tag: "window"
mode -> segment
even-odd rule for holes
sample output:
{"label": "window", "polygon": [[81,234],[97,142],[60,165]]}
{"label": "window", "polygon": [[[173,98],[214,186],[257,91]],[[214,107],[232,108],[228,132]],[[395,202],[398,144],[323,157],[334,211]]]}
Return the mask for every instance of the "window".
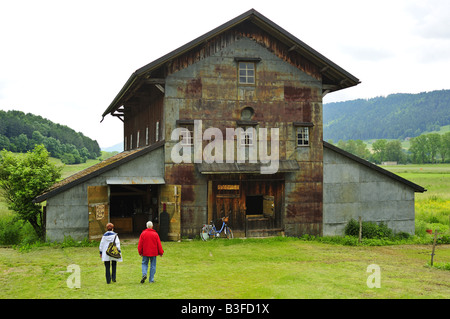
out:
{"label": "window", "polygon": [[193,145],[194,137],[193,126],[189,125],[181,128],[182,132],[180,135],[181,141],[181,145],[186,146],[191,146]]}
{"label": "window", "polygon": [[[176,121],[177,129],[178,129],[179,139],[182,147],[183,146],[190,146],[194,145],[194,120],[186,119],[181,119]],[[159,120],[157,123],[157,127],[159,133],[159,131]],[[159,134],[158,132],[158,140],[159,138]],[[191,147],[191,150],[193,150],[193,147]]]}
{"label": "window", "polygon": [[147,146],[149,143],[149,128],[147,125],[146,130],[146,142],[145,142]]}
{"label": "window", "polygon": [[158,142],[159,140],[159,121],[156,122],[156,126],[155,131],[156,129],[155,136],[155,141]]}
{"label": "window", "polygon": [[241,120],[244,121],[251,121],[253,116],[254,116],[255,112],[253,108],[251,107],[245,107],[241,112]]}
{"label": "window", "polygon": [[263,213],[263,195],[247,195],[245,205],[246,203],[246,215],[262,215]]}
{"label": "window", "polygon": [[239,83],[242,84],[255,84],[255,63],[253,62],[239,62]]}
{"label": "window", "polygon": [[309,127],[297,127],[297,146],[309,146]]}
{"label": "window", "polygon": [[136,144],[136,148],[139,148],[140,132],[138,129],[137,133]]}
{"label": "window", "polygon": [[252,127],[246,128],[244,127],[241,136],[240,134],[241,146],[253,146],[254,138],[255,129]]}

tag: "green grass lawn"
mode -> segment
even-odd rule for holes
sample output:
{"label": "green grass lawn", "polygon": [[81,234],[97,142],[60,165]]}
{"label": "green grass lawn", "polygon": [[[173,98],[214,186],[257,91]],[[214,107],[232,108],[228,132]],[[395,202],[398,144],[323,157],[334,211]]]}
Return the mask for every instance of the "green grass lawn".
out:
{"label": "green grass lawn", "polygon": [[[166,254],[162,258],[158,258],[155,284],[140,284],[141,266],[135,241],[123,241],[122,246],[124,261],[118,265],[117,283],[106,285],[103,264],[98,256],[98,247],[74,247],[48,246],[36,248],[23,252],[17,249],[5,247],[0,248],[0,298],[91,299],[129,298],[182,299],[274,298],[278,299],[315,298],[367,298],[382,299],[439,298],[450,299],[450,271],[431,268],[425,265],[430,261],[431,245],[404,245],[373,247],[363,246],[343,246],[289,238],[271,238],[267,239],[251,239],[217,240],[212,242],[188,241],[163,243]],[[448,231],[450,211],[450,165],[421,165],[393,166],[385,168],[428,189],[424,194],[416,193],[416,229],[418,224]],[[381,288],[368,288],[366,282],[369,275],[366,268],[372,264],[380,265],[381,272]],[[69,289],[66,282],[70,275],[66,268],[72,264],[78,265],[81,270],[81,288]],[[439,245],[436,250],[435,263],[450,263],[450,245]],[[4,201],[0,199],[0,217],[11,214]],[[80,169],[70,166],[65,168],[65,177]]]}
{"label": "green grass lawn", "polygon": [[[124,262],[118,264],[117,282],[107,285],[104,276],[104,267],[98,255],[98,247],[42,247],[23,252],[10,248],[0,248],[0,298],[42,298],[51,299],[104,298],[209,299],[249,299],[346,298],[389,298],[450,298],[450,271],[430,268],[426,265],[430,258],[431,245],[408,245],[380,247],[345,246],[303,241],[292,238],[271,238],[267,239],[249,239],[217,240],[210,242],[195,241],[164,242],[165,255],[157,258],[156,284],[140,284],[141,266],[136,242],[122,242]],[[368,288],[367,283],[368,275],[367,266],[377,264],[381,271],[381,288]],[[81,288],[69,288],[66,283],[70,275],[66,268],[71,264],[77,264],[81,270]],[[436,250],[435,262],[450,262],[450,245],[441,245]]]}

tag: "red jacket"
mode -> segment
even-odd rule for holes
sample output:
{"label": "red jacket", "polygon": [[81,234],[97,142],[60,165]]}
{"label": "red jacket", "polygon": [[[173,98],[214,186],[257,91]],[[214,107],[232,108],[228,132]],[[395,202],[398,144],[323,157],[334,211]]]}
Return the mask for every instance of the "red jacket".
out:
{"label": "red jacket", "polygon": [[139,255],[149,257],[159,256],[158,255],[162,256],[164,252],[161,243],[158,233],[154,229],[148,228],[141,233],[138,244],[138,249]]}

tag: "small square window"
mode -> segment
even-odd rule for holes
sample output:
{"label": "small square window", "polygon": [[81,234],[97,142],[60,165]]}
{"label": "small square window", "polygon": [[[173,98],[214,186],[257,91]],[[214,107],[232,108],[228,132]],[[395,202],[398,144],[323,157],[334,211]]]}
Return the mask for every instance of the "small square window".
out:
{"label": "small square window", "polygon": [[297,127],[296,137],[297,141],[297,146],[309,146],[309,127]]}
{"label": "small square window", "polygon": [[193,130],[193,126],[187,126],[182,128],[182,134],[180,135],[181,143],[182,146],[189,146],[193,145],[194,135]]}
{"label": "small square window", "polygon": [[255,131],[253,127],[247,128],[243,127],[242,134],[241,132],[240,138],[240,142],[241,146],[253,146],[254,144],[254,135]]}
{"label": "small square window", "polygon": [[239,83],[242,84],[255,84],[255,63],[251,62],[239,62]]}

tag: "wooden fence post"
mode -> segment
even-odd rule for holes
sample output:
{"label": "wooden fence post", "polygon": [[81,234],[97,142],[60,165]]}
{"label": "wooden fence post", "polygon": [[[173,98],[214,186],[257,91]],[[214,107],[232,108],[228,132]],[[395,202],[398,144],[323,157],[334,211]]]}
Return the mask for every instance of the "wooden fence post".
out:
{"label": "wooden fence post", "polygon": [[359,218],[359,238],[358,242],[361,243],[362,237],[362,219],[360,215]]}
{"label": "wooden fence post", "polygon": [[432,250],[431,257],[431,266],[433,266],[433,261],[435,253],[435,248],[437,239],[438,229],[435,229],[435,235],[434,237]]}

